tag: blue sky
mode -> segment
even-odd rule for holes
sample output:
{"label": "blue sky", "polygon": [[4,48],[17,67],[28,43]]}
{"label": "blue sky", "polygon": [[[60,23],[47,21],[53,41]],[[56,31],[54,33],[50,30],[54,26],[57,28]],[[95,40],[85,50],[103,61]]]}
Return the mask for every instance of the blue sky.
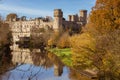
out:
{"label": "blue sky", "polygon": [[95,1],[97,0],[4,0],[0,1],[0,13],[3,17],[4,16],[10,13],[17,13],[19,17],[20,16],[27,16],[28,18],[30,17],[34,18],[35,17],[45,16],[43,17],[48,16],[53,16],[53,10],[56,9],[62,9],[62,10],[64,13],[64,17],[67,18],[67,15],[71,14],[75,14],[79,13],[79,10],[84,9],[88,10],[88,14],[89,13],[91,9],[95,4]]}

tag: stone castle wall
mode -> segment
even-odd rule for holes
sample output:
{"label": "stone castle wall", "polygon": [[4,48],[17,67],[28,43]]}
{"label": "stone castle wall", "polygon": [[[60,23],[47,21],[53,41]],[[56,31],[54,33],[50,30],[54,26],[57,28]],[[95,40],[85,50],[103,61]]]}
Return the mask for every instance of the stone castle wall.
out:
{"label": "stone castle wall", "polygon": [[23,16],[20,18],[18,18],[16,14],[12,14],[12,17],[10,14],[7,16],[6,23],[8,23],[10,26],[11,32],[12,30],[13,42],[14,46],[12,48],[13,50],[17,49],[18,45],[17,46],[16,41],[19,41],[20,39],[20,37],[30,37],[31,31],[34,28],[39,28],[37,29],[42,28],[47,29],[49,28],[47,27],[52,28],[54,29],[52,30],[59,31],[60,27],[64,28],[63,29],[67,28],[69,29],[71,27],[76,28],[80,29],[79,28],[87,23],[87,11],[85,10],[81,10],[80,13],[79,17],[78,15],[70,15],[68,16],[68,20],[64,20],[63,17],[63,13],[61,9],[55,9],[54,12],[54,20],[50,20],[47,18],[38,18],[34,19],[26,20],[26,18],[27,17]]}

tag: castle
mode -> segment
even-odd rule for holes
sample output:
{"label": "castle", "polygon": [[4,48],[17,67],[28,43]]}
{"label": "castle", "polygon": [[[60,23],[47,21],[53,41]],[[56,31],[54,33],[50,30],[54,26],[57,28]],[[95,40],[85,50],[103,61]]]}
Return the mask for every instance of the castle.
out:
{"label": "castle", "polygon": [[67,29],[69,29],[71,27],[75,29],[78,29],[83,26],[87,23],[87,10],[80,10],[79,15],[78,14],[74,15],[68,15],[68,20],[65,20],[63,17],[63,13],[61,9],[55,9],[54,12],[54,19],[52,20],[48,17],[44,18],[40,17],[40,18],[31,19],[27,20],[25,16],[23,16],[20,18],[18,18],[16,14],[12,14],[11,16],[11,14],[7,15],[6,22],[7,23],[10,25],[10,28],[12,32],[13,40],[13,45],[15,46],[12,46],[13,51],[14,50],[18,49],[18,45],[15,43],[20,40],[21,37],[30,37],[31,33],[31,29],[36,28],[44,28],[46,29],[51,28],[55,31],[59,31],[60,28]]}

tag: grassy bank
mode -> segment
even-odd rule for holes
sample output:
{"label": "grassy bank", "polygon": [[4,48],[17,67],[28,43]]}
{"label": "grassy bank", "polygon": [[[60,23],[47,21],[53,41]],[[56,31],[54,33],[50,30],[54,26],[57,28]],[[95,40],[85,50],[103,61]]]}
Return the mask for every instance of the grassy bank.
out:
{"label": "grassy bank", "polygon": [[64,64],[68,66],[72,66],[71,51],[71,49],[69,48],[62,49],[56,48],[52,48],[54,49],[50,49],[50,51],[57,55],[62,61]]}

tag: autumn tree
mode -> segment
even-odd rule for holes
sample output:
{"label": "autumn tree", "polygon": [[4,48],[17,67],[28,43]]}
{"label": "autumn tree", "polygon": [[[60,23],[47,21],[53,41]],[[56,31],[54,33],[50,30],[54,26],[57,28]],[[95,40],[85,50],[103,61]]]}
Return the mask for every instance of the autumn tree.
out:
{"label": "autumn tree", "polygon": [[[11,41],[12,37],[11,33],[9,29],[9,26],[6,22],[5,24],[2,18],[3,17],[0,17],[0,73],[6,69],[7,66],[8,68],[8,65],[11,61],[11,57],[12,57],[10,53],[11,52],[10,49]],[[4,69],[3,70],[3,68],[4,68]]]}
{"label": "autumn tree", "polygon": [[95,29],[99,31],[101,33],[103,33],[115,30],[116,29],[120,28],[120,13],[119,15],[120,9],[120,0],[97,0],[95,5],[92,10],[90,14],[90,18],[89,23],[93,25]]}
{"label": "autumn tree", "polygon": [[3,21],[1,17],[0,18],[0,48],[1,48],[7,44],[11,44],[12,37],[11,32],[9,28],[9,25]]}
{"label": "autumn tree", "polygon": [[31,48],[29,49],[37,48],[41,50],[42,52],[46,49],[45,48],[48,44],[48,40],[49,40],[51,36],[53,31],[51,30],[53,29],[47,29],[47,30],[44,28],[34,28],[32,29],[31,30],[30,43],[29,47]]}
{"label": "autumn tree", "polygon": [[1,19],[3,18],[0,18],[0,45],[3,45],[9,43],[10,40],[8,38],[10,37],[8,36],[10,32],[9,27],[10,26],[6,23],[3,23],[5,22]]}
{"label": "autumn tree", "polygon": [[120,9],[120,0],[97,0],[96,3],[96,4],[91,12],[89,17],[89,21],[87,25],[83,30],[84,33],[80,34],[81,35],[76,35],[71,38],[71,42],[73,54],[73,66],[78,69],[87,69],[87,68],[96,70],[98,72],[98,76],[100,80],[119,80],[120,78],[120,51],[119,53],[120,47],[120,13],[119,15]]}
{"label": "autumn tree", "polygon": [[59,32],[53,32],[52,35],[51,35],[49,40],[48,41],[48,45],[51,49],[52,48],[56,47],[62,34],[59,34]]}
{"label": "autumn tree", "polygon": [[48,41],[48,47],[52,48],[56,47],[57,42],[58,38],[58,35],[54,33],[50,38]]}
{"label": "autumn tree", "polygon": [[13,13],[9,14],[8,14],[6,18],[6,21],[12,20],[17,18],[17,14]]}
{"label": "autumn tree", "polygon": [[120,74],[119,76],[120,70],[120,66],[119,68],[120,64],[119,65],[120,61],[120,55],[119,51],[120,47],[119,45],[120,41],[120,30],[119,30],[112,32],[108,34],[106,34],[102,36],[94,37],[88,33],[87,32],[80,35],[73,36],[71,39],[71,42],[73,54],[72,55],[74,69],[75,68],[80,70],[90,68],[88,69],[93,69],[93,68],[97,70],[99,74],[100,78],[101,76],[103,77],[104,75],[104,78],[109,77],[109,78],[117,80],[116,78],[118,78],[119,80]]}
{"label": "autumn tree", "polygon": [[75,35],[70,38],[71,48],[72,46],[72,50],[73,54],[72,52],[73,67],[80,70],[88,68],[90,66],[91,66],[92,61],[90,61],[88,57],[91,57],[92,53],[92,52],[86,50],[85,48],[88,48],[93,51],[94,49],[95,51],[95,42],[94,38],[87,33],[82,34],[76,35]]}
{"label": "autumn tree", "polygon": [[68,33],[64,33],[59,39],[57,45],[58,48],[66,48],[70,47],[69,37],[70,37]]}

